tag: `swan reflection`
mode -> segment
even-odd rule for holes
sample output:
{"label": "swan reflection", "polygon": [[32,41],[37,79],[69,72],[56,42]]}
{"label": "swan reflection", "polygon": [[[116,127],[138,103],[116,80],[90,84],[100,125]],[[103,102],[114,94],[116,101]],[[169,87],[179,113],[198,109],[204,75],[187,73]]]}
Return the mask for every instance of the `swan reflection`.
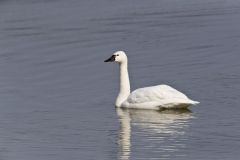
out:
{"label": "swan reflection", "polygon": [[[120,124],[119,138],[118,142],[119,146],[119,155],[120,159],[125,160],[130,159],[131,147],[131,136],[135,135],[138,136],[144,136],[144,138],[139,140],[137,143],[141,143],[141,141],[150,141],[151,146],[153,142],[161,143],[161,145],[157,146],[155,152],[168,152],[176,150],[179,146],[184,144],[179,144],[179,142],[175,144],[171,144],[171,146],[165,144],[165,139],[174,139],[175,142],[179,136],[184,135],[186,128],[189,124],[189,119],[194,118],[189,110],[167,110],[159,112],[160,111],[151,111],[141,110],[125,109],[117,108],[116,111],[119,118]],[[139,144],[144,147],[148,147],[144,144]],[[152,152],[155,149],[151,149]]]}

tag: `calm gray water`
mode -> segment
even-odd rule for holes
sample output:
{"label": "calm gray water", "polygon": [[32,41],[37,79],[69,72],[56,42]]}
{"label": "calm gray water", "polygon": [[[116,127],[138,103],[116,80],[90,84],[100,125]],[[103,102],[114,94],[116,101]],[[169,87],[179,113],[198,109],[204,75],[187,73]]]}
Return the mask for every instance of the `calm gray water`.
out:
{"label": "calm gray water", "polygon": [[[149,159],[184,160],[236,160],[240,158],[240,110],[239,106],[240,88],[240,2],[233,0],[149,0],[116,1],[108,0],[99,1],[55,0],[0,0],[0,7],[0,160],[94,160],[109,160],[118,159],[145,160]],[[164,112],[128,110],[115,110],[114,105],[115,98],[118,92],[118,66],[102,62],[117,50],[125,50],[129,57],[130,76],[132,89],[164,83],[172,86],[185,93],[193,99],[202,102],[198,106],[190,108],[191,112],[169,111]]]}

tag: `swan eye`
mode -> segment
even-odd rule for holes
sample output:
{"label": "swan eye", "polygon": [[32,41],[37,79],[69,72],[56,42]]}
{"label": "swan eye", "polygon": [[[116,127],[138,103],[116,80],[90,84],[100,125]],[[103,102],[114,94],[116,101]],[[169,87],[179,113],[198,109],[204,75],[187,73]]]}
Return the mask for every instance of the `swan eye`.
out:
{"label": "swan eye", "polygon": [[119,56],[119,54],[115,55],[118,56]]}

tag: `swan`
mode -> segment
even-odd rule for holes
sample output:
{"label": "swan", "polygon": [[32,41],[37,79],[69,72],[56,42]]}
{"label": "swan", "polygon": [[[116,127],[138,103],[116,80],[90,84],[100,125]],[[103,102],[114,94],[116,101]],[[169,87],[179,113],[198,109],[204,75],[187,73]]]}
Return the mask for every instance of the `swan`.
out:
{"label": "swan", "polygon": [[105,62],[116,62],[119,64],[120,68],[120,90],[115,102],[115,106],[118,107],[124,108],[145,109],[159,110],[166,109],[171,109],[186,108],[191,105],[195,105],[199,103],[190,99],[184,94],[173,88],[169,86],[164,84],[160,85],[141,88],[134,90],[131,94],[130,91],[130,84],[128,70],[128,59],[126,53],[123,51],[117,51],[109,58],[104,61]]}

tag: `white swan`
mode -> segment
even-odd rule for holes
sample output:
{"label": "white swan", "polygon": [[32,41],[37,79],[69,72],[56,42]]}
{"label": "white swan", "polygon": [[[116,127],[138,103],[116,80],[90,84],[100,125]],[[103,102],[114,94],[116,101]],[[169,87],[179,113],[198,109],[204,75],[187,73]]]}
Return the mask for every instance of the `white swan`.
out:
{"label": "white swan", "polygon": [[149,109],[160,110],[166,108],[187,108],[188,106],[198,104],[199,102],[191,100],[187,96],[173,88],[167,85],[160,85],[142,88],[138,89],[134,91],[130,94],[130,86],[128,70],[128,60],[126,55],[125,52],[121,51],[116,51],[111,57],[104,61],[105,62],[115,62],[119,63],[120,67],[120,90],[117,98],[115,103],[116,107],[128,108],[145,109]]}

